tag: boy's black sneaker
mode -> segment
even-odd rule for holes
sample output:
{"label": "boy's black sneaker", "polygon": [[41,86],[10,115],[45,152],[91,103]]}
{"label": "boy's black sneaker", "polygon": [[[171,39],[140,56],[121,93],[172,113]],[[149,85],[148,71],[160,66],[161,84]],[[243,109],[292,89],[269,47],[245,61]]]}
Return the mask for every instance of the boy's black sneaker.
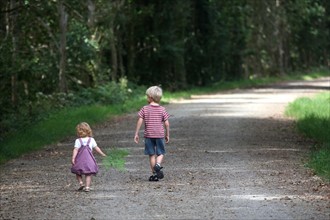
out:
{"label": "boy's black sneaker", "polygon": [[158,164],[156,164],[154,168],[155,171],[158,178],[159,179],[163,179],[164,177],[164,173],[160,170],[164,167],[162,167]]}
{"label": "boy's black sneaker", "polygon": [[149,177],[149,181],[158,181],[158,176],[155,174]]}
{"label": "boy's black sneaker", "polygon": [[163,167],[162,167],[158,164],[156,164],[154,168],[155,172],[159,172]]}
{"label": "boy's black sneaker", "polygon": [[160,172],[156,172],[158,173],[156,174],[158,178],[159,179],[163,179],[164,177],[164,173],[162,171],[158,171]]}

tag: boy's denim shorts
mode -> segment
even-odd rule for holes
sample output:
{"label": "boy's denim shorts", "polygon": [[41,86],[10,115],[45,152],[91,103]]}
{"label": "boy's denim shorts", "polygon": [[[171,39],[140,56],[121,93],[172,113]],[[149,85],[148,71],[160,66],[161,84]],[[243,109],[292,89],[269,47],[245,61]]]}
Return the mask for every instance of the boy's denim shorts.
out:
{"label": "boy's denim shorts", "polygon": [[164,138],[145,138],[145,149],[144,154],[147,155],[162,155],[166,153],[165,148],[165,142]]}

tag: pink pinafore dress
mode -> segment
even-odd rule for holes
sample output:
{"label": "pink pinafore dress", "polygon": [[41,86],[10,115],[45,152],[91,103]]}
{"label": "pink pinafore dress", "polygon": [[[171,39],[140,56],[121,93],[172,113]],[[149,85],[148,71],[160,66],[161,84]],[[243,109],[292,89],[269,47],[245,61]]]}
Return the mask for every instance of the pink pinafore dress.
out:
{"label": "pink pinafore dress", "polygon": [[75,164],[72,166],[71,171],[72,173],[80,175],[94,175],[98,173],[98,166],[96,162],[95,158],[89,145],[91,138],[89,138],[87,143],[88,144],[84,145],[80,137],[79,140],[81,144],[81,146],[78,151],[77,155],[75,159]]}

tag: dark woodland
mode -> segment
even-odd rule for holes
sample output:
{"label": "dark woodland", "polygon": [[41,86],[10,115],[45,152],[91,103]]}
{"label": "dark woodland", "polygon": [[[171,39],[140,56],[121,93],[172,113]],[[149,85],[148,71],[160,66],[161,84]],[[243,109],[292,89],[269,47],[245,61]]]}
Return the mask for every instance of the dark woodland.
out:
{"label": "dark woodland", "polygon": [[89,92],[96,88],[99,94],[111,92],[115,95],[120,95],[120,89],[128,83],[147,86],[157,84],[171,92],[197,86],[208,86],[215,82],[248,79],[257,77],[282,76],[292,72],[303,71],[313,68],[329,67],[330,40],[330,1],[325,0],[153,0],[1,0],[0,4],[0,55],[1,133],[6,133],[13,121],[17,120],[19,114],[22,118],[36,118],[41,111],[46,111],[44,105],[65,106],[68,101],[77,100],[81,104],[88,104]]}

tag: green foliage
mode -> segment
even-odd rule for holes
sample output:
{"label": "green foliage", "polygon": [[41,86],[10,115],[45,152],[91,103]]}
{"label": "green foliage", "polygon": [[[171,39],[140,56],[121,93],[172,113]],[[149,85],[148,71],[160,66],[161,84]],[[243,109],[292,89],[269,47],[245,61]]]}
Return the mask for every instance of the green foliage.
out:
{"label": "green foliage", "polygon": [[74,103],[77,104],[85,104],[96,103],[105,105],[112,104],[124,103],[130,96],[132,92],[132,90],[131,89],[127,87],[127,80],[125,79],[121,79],[119,83],[110,82],[106,84],[98,86],[94,88],[85,88],[80,91],[76,96],[80,98],[79,99],[75,101],[80,103]]}
{"label": "green foliage", "polygon": [[292,103],[290,103],[286,109],[286,115],[294,117],[297,121],[297,126],[298,130],[307,136],[319,142],[318,143],[311,157],[311,159],[308,165],[315,170],[318,174],[323,176],[330,180],[330,135],[329,137],[330,129],[330,92],[323,92],[312,98],[303,97],[296,100]]}
{"label": "green foliage", "polygon": [[[2,27],[8,27],[0,31],[0,82],[0,110],[1,114],[0,125],[0,138],[32,122],[36,122],[63,107],[98,104],[106,105],[124,102],[132,97],[129,85],[124,90],[125,80],[140,85],[160,85],[167,90],[176,91],[203,86],[213,87],[216,82],[227,85],[228,81],[282,76],[291,71],[309,70],[314,67],[327,66],[330,48],[329,14],[330,2],[322,0],[252,1],[211,1],[207,0],[167,1],[117,1],[111,2],[103,0],[85,2],[76,0],[48,1],[28,0],[30,1],[4,1],[0,3],[1,8],[0,23]],[[62,1],[68,17],[66,32],[61,35],[58,7]],[[61,52],[60,36],[65,36],[65,53]],[[60,58],[65,58],[64,68],[60,70]],[[66,79],[59,83],[60,75]]]}
{"label": "green foliage", "polygon": [[67,93],[61,93],[45,94],[41,92],[36,93],[35,98],[27,102],[23,102],[16,111],[8,111],[7,114],[4,110],[0,121],[2,133],[0,135],[2,139],[12,132],[19,130],[28,126],[32,123],[36,123],[47,118],[51,115],[65,108],[75,107],[87,105],[105,105],[103,106],[112,105],[123,104],[130,99],[132,99],[136,94],[140,94],[141,89],[142,88],[132,84],[130,86],[126,78],[122,78],[119,83],[115,83],[111,82],[106,84],[100,85],[93,88],[81,88],[79,91]]}
{"label": "green foliage", "polygon": [[102,159],[102,163],[107,170],[111,168],[112,168],[116,169],[120,171],[124,171],[125,169],[125,156],[126,158],[129,154],[129,153],[126,149],[122,149],[114,148],[106,152],[106,157]]}

